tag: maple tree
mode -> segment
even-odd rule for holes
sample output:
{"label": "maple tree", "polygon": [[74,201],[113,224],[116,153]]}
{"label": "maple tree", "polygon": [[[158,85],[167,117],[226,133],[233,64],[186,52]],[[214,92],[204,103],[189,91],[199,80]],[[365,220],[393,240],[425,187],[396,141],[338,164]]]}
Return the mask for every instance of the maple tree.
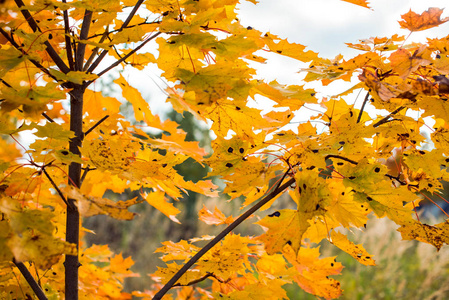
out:
{"label": "maple tree", "polygon": [[[353,58],[326,59],[300,45],[240,24],[236,11],[237,0],[103,0],[99,1],[5,0],[0,9],[0,91],[1,99],[0,122],[0,167],[3,173],[0,179],[0,296],[7,299],[33,298],[98,299],[162,298],[173,287],[177,287],[176,298],[269,299],[287,299],[283,286],[294,281],[307,292],[326,299],[337,298],[342,294],[340,283],[330,276],[339,274],[344,267],[332,257],[322,258],[316,244],[326,239],[364,265],[375,265],[374,259],[363,246],[352,243],[343,229],[364,228],[370,213],[379,218],[387,217],[398,225],[403,238],[427,242],[439,249],[449,241],[448,221],[432,225],[422,223],[415,212],[426,191],[438,195],[448,177],[449,121],[449,68],[448,37],[407,44],[407,37],[399,36],[370,38],[348,46],[362,52]],[[223,192],[233,198],[244,197],[244,208],[261,199],[238,218],[204,208],[199,211],[199,219],[210,225],[229,225],[216,237],[205,236],[177,242],[167,241],[157,250],[167,264],[150,276],[156,283],[146,291],[122,292],[125,277],[137,276],[130,269],[134,262],[110,251],[107,246],[84,247],[80,235],[86,229],[81,226],[81,218],[102,214],[121,220],[132,220],[136,215],[128,208],[145,201],[176,223],[179,211],[172,203],[190,190],[214,198],[219,188],[207,179],[196,182],[185,180],[174,168],[189,158],[211,167],[210,176],[221,176],[226,184]],[[199,120],[212,122],[211,129],[217,137],[212,143],[213,152],[210,158],[197,142],[186,141],[186,134],[175,121],[163,120],[153,113],[139,91],[121,75],[113,81],[133,108],[136,124],[128,120],[120,113],[120,101],[92,89],[93,82],[116,67],[125,66],[141,70],[148,64],[156,64],[168,84],[167,99],[177,112],[189,111]],[[357,81],[348,91],[330,98],[318,98],[315,90],[298,85],[284,85],[275,81],[267,83],[255,76],[254,63],[265,63],[264,51],[284,56],[309,64],[304,81],[327,85],[336,80]],[[236,235],[232,230],[259,209],[267,210],[283,192],[287,192],[292,207],[269,212],[256,222],[265,232],[257,237]],[[400,26],[411,32],[425,30],[447,22],[437,7],[420,14],[411,11],[401,16]],[[307,105],[316,105],[320,112],[313,119],[324,123],[327,129],[320,132],[310,121],[293,128],[288,126],[296,111],[307,109]],[[121,194],[126,189],[140,191],[140,197],[118,202],[103,197],[108,189]],[[247,102],[262,96],[273,101],[274,110],[263,114]],[[361,107],[344,102],[346,96],[358,88],[367,92]],[[36,139],[26,148],[17,138],[18,133],[29,131]],[[423,147],[429,143],[420,130],[429,127],[433,149]],[[149,128],[163,132],[158,139],[147,133]],[[206,280],[211,283],[207,289],[194,285]],[[346,1],[368,8],[368,1]],[[368,105],[377,110],[367,114]],[[196,245],[209,241],[203,248]]]}

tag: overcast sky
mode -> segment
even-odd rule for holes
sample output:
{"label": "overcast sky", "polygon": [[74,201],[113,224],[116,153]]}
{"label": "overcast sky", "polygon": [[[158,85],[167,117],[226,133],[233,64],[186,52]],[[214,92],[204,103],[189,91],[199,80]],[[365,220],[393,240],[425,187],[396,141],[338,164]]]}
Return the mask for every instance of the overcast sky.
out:
{"label": "overcast sky", "polygon": [[[242,4],[239,7],[239,16],[241,23],[245,26],[250,26],[263,32],[268,31],[290,41],[305,45],[309,49],[319,53],[320,57],[332,58],[341,53],[348,56],[357,55],[358,51],[348,48],[344,42],[354,43],[363,38],[390,36],[396,33],[403,35],[408,35],[409,31],[401,29],[397,21],[401,19],[401,15],[406,13],[411,9],[417,13],[421,13],[431,7],[443,8],[448,4],[448,0],[375,0],[371,1],[372,10],[338,0],[260,0],[257,5],[242,0]],[[264,65],[258,64],[253,65],[259,69],[258,73],[259,77],[269,81],[276,79],[281,83],[300,84],[304,75],[297,72],[305,65],[297,61],[277,55],[272,55],[268,64]],[[131,83],[142,91],[145,97],[150,100],[150,106],[158,112],[165,110],[170,106],[162,106],[160,100],[165,97],[156,84],[161,88],[165,88],[163,83],[159,78],[159,72],[154,68],[145,68],[144,74],[135,72],[128,75]],[[449,22],[438,27],[413,34],[408,41],[425,41],[425,36],[436,37],[442,37],[449,34]],[[324,90],[328,95],[337,94],[345,89],[340,83],[335,86]],[[449,9],[443,13],[443,17],[449,16]]]}
{"label": "overcast sky", "polygon": [[[431,7],[445,8],[449,3],[447,0],[372,0],[370,5],[373,9],[371,10],[342,1],[338,0],[260,0],[257,5],[244,1],[240,7],[240,20],[245,25],[249,25],[262,31],[268,31],[294,42],[309,46],[311,50],[317,51],[324,57],[332,57],[340,53],[347,51],[344,42],[354,42],[363,38],[387,36],[397,33],[407,35],[408,31],[400,29],[398,22],[400,15],[405,14],[411,9],[417,13],[421,13]],[[440,27],[413,34],[414,38],[422,37],[427,34],[439,34],[440,37],[445,36],[449,33],[449,24],[445,24]],[[443,16],[449,16],[449,11],[444,11]]]}

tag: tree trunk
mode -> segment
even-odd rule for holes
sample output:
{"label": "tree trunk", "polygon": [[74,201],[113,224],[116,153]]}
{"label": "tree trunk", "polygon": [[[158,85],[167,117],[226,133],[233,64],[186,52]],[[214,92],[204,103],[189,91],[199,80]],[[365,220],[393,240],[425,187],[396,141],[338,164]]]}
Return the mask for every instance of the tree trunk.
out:
{"label": "tree trunk", "polygon": [[[74,154],[80,155],[80,148],[82,144],[83,136],[82,126],[83,106],[83,97],[85,88],[80,85],[76,85],[71,93],[70,100],[71,107],[70,124],[70,130],[75,133],[75,137],[70,141],[69,148],[70,152]],[[78,300],[78,269],[80,265],[79,263],[78,256],[66,255],[65,266],[65,277],[66,299],[69,300]],[[66,241],[77,245],[76,246],[79,252],[79,237],[80,219],[79,212],[75,204],[75,199],[68,198],[66,226]],[[81,177],[81,164],[77,163],[71,163],[69,167],[69,179],[68,183],[77,187],[80,187]]]}

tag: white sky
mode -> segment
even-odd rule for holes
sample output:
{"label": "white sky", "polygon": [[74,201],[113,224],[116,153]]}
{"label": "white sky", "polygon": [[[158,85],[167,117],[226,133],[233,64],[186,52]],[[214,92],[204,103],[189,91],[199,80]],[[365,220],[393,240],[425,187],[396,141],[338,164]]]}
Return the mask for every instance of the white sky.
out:
{"label": "white sky", "polygon": [[[262,32],[268,31],[290,41],[305,45],[309,49],[319,53],[320,57],[333,58],[339,53],[350,56],[354,56],[361,53],[346,46],[344,42],[355,43],[359,40],[376,36],[380,37],[398,34],[407,36],[409,32],[400,28],[397,21],[401,19],[400,15],[405,14],[411,9],[417,13],[421,13],[431,7],[444,8],[449,2],[445,0],[372,0],[370,5],[373,9],[371,10],[339,0],[260,0],[257,5],[242,0],[242,4],[239,7],[239,16],[241,23],[245,26],[250,26]],[[271,55],[268,65],[256,64],[259,76],[269,82],[276,79],[281,83],[302,85],[301,79],[305,76],[297,72],[306,65],[291,59],[282,57],[278,55]],[[151,108],[160,113],[167,109],[169,105],[161,105],[165,100],[165,95],[160,89],[165,87],[159,76],[160,72],[155,68],[150,67],[141,72],[133,72],[127,73],[131,84],[141,90],[144,97],[150,101]],[[408,41],[425,41],[425,36],[434,37],[442,37],[449,34],[449,22],[438,27],[413,34]],[[323,91],[329,94],[337,94],[345,90],[347,85],[336,83]],[[449,16],[449,9],[443,13],[443,17]]]}
{"label": "white sky", "polygon": [[[407,36],[409,31],[400,28],[398,21],[401,20],[401,16],[411,10],[419,14],[431,7],[444,8],[449,2],[445,0],[370,0],[372,10],[338,0],[261,0],[257,5],[245,1],[240,7],[240,20],[243,25],[255,28],[263,32],[268,31],[292,42],[299,43],[318,53],[321,57],[332,58],[339,54],[350,57],[357,55],[363,52],[346,47],[345,43],[356,43],[361,39],[373,37],[388,37],[394,34]],[[280,83],[303,85],[302,79],[305,74],[297,72],[305,65],[292,59],[282,57],[277,55],[273,55],[273,61],[258,67],[258,75],[268,81],[276,79]],[[427,36],[433,38],[447,36],[449,32],[449,22],[435,28],[413,33],[406,42],[425,42]],[[339,94],[353,85],[339,80],[326,87],[321,87],[317,84],[307,84],[306,87],[314,88],[322,92],[321,96],[329,96]],[[310,118],[310,111],[302,109],[293,121],[302,122]],[[352,103],[357,100],[357,107],[361,105],[364,95],[357,96],[357,92],[345,99]],[[449,9],[443,12],[442,18],[449,16]]]}

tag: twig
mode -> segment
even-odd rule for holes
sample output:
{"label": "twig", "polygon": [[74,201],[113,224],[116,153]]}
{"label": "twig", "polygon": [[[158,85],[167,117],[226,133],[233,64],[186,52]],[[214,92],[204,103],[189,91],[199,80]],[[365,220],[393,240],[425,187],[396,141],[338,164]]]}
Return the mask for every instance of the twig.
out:
{"label": "twig", "polygon": [[[55,50],[48,41],[45,41],[44,44],[46,47],[46,51],[58,67],[63,73],[68,73],[70,70]],[[33,31],[35,32],[37,31],[42,32],[36,22],[27,9],[25,9],[21,8],[25,5],[22,0],[14,0],[16,4],[19,8],[22,14]]]}
{"label": "twig", "polygon": [[54,123],[55,121],[45,113],[43,112],[42,111],[42,116],[44,116],[49,122]]}
{"label": "twig", "polygon": [[[96,55],[97,55],[100,48],[99,47],[95,47],[92,51],[91,55],[89,57],[84,65],[83,70],[83,71],[87,71]],[[106,28],[105,32],[102,35],[99,42],[101,45],[106,38],[110,32],[109,31],[109,24]]]}
{"label": "twig", "polygon": [[89,39],[92,39],[97,37],[102,36],[106,33],[109,34],[117,33],[124,29],[128,29],[141,26],[144,25],[160,24],[162,22],[160,21],[147,22],[146,19],[144,22],[138,23],[125,27],[124,27],[121,29],[116,29],[100,34],[96,34],[89,36]]}
{"label": "twig", "polygon": [[[131,20],[134,16],[141,5],[144,1],[145,0],[138,0],[137,2],[130,13],[127,18],[122,25],[118,31],[120,32],[121,31],[129,24]],[[88,73],[92,73],[95,69],[100,63],[109,51],[110,50],[106,49],[102,51],[102,52],[97,58],[93,64],[89,67],[88,72]]]}
{"label": "twig", "polygon": [[154,297],[153,300],[158,300],[162,298],[170,289],[184,273],[215,245],[241,223],[268,202],[295,182],[295,178],[292,178],[277,189],[273,191],[251,208],[243,214],[227,227],[205,246],[184,265],[163,287]]}
{"label": "twig", "polygon": [[48,299],[41,288],[36,281],[24,264],[21,262],[17,262],[13,257],[13,262],[20,271],[32,289],[39,300],[46,300]]}
{"label": "twig", "polygon": [[359,163],[355,161],[345,157],[338,155],[334,155],[330,154],[325,157],[325,161],[326,160],[330,158],[335,158],[343,160],[351,163],[356,165]]}
{"label": "twig", "polygon": [[84,171],[81,177],[80,182],[80,184],[81,186],[86,177],[88,172],[92,170],[96,170],[96,168],[89,168],[89,166],[88,164],[86,168],[82,168]]}
{"label": "twig", "polygon": [[226,280],[223,280],[219,278],[213,273],[208,272],[206,275],[198,279],[192,281],[186,284],[180,284],[178,283],[173,285],[173,287],[184,286],[189,286],[200,282],[203,281],[208,278],[211,277],[215,278],[218,282],[223,283],[227,283],[232,279],[230,278]]}
{"label": "twig", "polygon": [[84,136],[88,135],[91,131],[92,131],[103,122],[110,116],[108,115],[107,115],[101,119],[89,129],[85,132]]}
{"label": "twig", "polygon": [[192,281],[186,284],[184,284],[182,285],[178,283],[179,284],[174,284],[173,287],[180,286],[189,286],[200,282],[210,277],[212,277],[216,278],[214,274],[212,273],[207,273],[207,274],[200,278]]}
{"label": "twig", "polygon": [[42,168],[43,173],[45,174],[48,179],[59,195],[64,202],[67,206],[71,207],[71,206],[67,200],[64,196],[62,192],[58,187],[56,184],[45,169],[46,168]]}
{"label": "twig", "polygon": [[387,176],[388,178],[393,180],[393,179],[395,180],[402,185],[407,185],[407,183],[403,181],[402,182],[399,178],[399,176],[394,176],[389,174],[385,174],[386,178]]}
{"label": "twig", "polygon": [[361,120],[364,109],[365,106],[368,101],[370,93],[368,91],[366,95],[360,111],[357,119],[357,123],[359,123]]}
{"label": "twig", "polygon": [[394,115],[398,113],[400,111],[405,108],[405,106],[401,106],[399,107],[388,115],[379,121],[377,123],[373,124],[374,129],[375,128],[381,125],[390,121],[389,119]]}

